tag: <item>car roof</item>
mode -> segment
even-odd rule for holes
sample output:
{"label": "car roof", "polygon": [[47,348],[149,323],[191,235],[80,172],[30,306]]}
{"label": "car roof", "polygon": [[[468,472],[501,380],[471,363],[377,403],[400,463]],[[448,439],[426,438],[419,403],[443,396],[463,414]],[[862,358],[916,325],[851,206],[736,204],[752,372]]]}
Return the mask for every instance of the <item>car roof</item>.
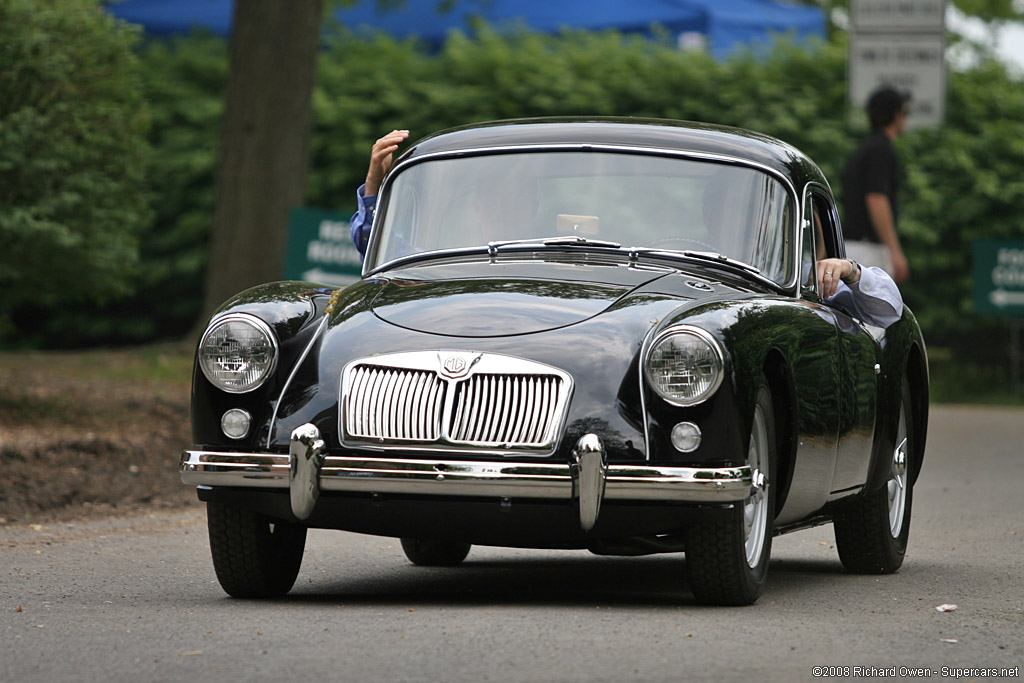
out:
{"label": "car roof", "polygon": [[809,181],[829,186],[818,166],[795,147],[773,137],[747,130],[705,123],[660,119],[612,117],[570,118],[548,118],[514,119],[473,124],[441,131],[418,141],[402,155],[400,161],[412,161],[420,157],[492,149],[537,146],[577,146],[590,145],[614,148],[632,148],[673,153],[688,153],[707,157],[737,160],[765,167],[788,179],[799,193]]}

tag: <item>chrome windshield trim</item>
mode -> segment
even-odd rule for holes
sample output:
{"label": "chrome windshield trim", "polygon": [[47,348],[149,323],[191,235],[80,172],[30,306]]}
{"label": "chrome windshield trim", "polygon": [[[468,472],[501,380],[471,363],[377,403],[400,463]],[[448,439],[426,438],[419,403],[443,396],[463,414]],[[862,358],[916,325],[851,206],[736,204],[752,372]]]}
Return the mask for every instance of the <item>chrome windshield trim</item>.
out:
{"label": "chrome windshield trim", "polygon": [[[740,157],[730,155],[655,147],[584,143],[560,143],[556,144],[530,144],[471,148],[430,153],[399,161],[387,174],[378,193],[378,197],[386,196],[395,177],[405,168],[429,161],[440,159],[524,152],[571,152],[575,151],[624,153],[658,156],[732,164],[759,170],[779,180],[788,191],[795,206],[789,228],[799,234],[800,196],[788,177],[765,164]],[[370,268],[365,258],[361,277],[365,278],[389,270],[393,264],[403,261],[403,257]],[[383,212],[375,211],[366,254],[373,253]],[[760,278],[777,288],[792,290],[798,284],[800,275],[798,264],[786,282],[776,283],[766,278]],[[669,256],[676,252],[664,252]]]}
{"label": "chrome windshield trim", "polygon": [[[510,497],[573,500],[574,482],[570,463],[378,458],[327,455],[324,459],[319,482],[321,491],[408,494],[412,495]],[[750,466],[707,468],[608,464],[604,500],[686,502],[732,502],[749,497],[751,474]],[[194,485],[288,489],[289,454],[242,453],[190,450],[182,454],[180,470],[183,483]]]}
{"label": "chrome windshield trim", "polygon": [[326,328],[329,320],[329,315],[325,314],[314,334],[296,361],[291,370],[274,405],[269,425],[266,447],[270,448],[272,444],[277,420],[278,409],[283,399],[299,369],[305,361],[311,350]]}

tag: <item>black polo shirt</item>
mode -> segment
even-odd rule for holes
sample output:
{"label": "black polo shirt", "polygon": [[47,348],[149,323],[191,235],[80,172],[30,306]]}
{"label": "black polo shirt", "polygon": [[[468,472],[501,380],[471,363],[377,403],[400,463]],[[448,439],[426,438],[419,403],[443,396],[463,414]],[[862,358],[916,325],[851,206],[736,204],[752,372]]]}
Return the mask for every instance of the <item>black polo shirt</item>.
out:
{"label": "black polo shirt", "polygon": [[882,193],[888,197],[892,208],[894,225],[898,223],[901,171],[897,154],[890,138],[880,130],[867,136],[847,162],[843,178],[845,218],[843,225],[844,240],[849,241],[880,241],[870,221],[866,203],[866,195],[870,193]]}

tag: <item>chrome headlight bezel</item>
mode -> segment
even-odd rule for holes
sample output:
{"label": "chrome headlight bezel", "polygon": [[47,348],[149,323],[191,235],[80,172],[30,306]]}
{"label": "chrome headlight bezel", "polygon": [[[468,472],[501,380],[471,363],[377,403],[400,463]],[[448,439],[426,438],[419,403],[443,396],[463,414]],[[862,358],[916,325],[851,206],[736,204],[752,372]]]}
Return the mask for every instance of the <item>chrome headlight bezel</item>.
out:
{"label": "chrome headlight bezel", "polygon": [[[721,385],[725,374],[724,353],[720,344],[708,331],[692,325],[682,324],[670,327],[660,333],[652,340],[643,358],[643,368],[644,376],[648,384],[656,394],[671,405],[685,407],[697,405],[705,401],[715,393]],[[691,395],[684,395],[667,391],[652,365],[652,361],[656,362],[658,354],[666,349],[665,344],[674,343],[680,337],[685,337],[706,349],[707,357],[700,362],[705,368],[706,377],[704,381],[704,386]]]}
{"label": "chrome headlight bezel", "polygon": [[[210,323],[199,344],[196,359],[203,374],[210,383],[219,390],[232,394],[241,394],[253,391],[262,386],[275,372],[279,355],[279,346],[275,335],[268,324],[254,315],[242,313],[234,313],[217,318]],[[266,345],[266,350],[260,351],[261,355],[269,355],[269,358],[258,361],[262,366],[253,378],[241,383],[232,384],[217,375],[214,366],[218,361],[206,354],[206,346],[214,336],[228,325],[240,323],[248,326],[256,332],[258,338]],[[237,362],[252,362],[251,346],[242,353],[247,354],[244,358],[240,357]]]}

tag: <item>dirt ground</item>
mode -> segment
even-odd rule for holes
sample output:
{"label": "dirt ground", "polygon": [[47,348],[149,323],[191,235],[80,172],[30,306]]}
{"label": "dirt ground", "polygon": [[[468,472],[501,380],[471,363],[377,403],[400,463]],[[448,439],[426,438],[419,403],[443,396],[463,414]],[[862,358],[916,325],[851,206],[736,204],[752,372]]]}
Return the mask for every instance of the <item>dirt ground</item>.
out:
{"label": "dirt ground", "polygon": [[193,489],[180,483],[177,468],[181,451],[190,444],[189,406],[191,351],[175,345],[124,351],[97,351],[82,353],[0,353],[0,525],[37,524],[199,506]]}

